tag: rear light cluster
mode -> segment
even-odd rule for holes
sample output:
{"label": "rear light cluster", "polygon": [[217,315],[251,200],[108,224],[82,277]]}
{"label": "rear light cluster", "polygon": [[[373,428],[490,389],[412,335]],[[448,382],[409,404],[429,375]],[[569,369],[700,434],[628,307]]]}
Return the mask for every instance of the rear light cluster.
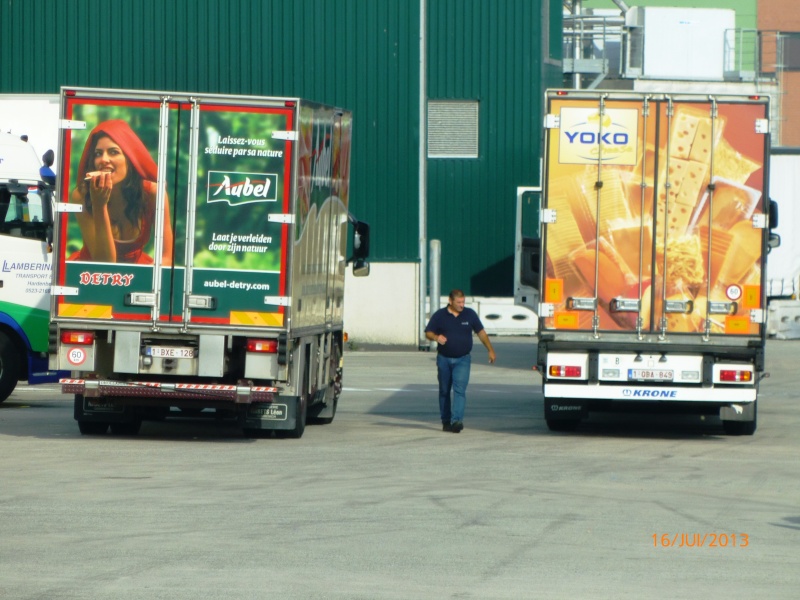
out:
{"label": "rear light cluster", "polygon": [[582,374],[582,368],[579,366],[551,365],[549,368],[549,375],[552,377],[557,377],[580,378]]}
{"label": "rear light cluster", "polygon": [[246,348],[247,352],[262,353],[277,353],[278,349],[278,340],[252,339],[248,339],[247,341]]}
{"label": "rear light cluster", "polygon": [[752,381],[753,373],[749,370],[738,370],[727,369],[719,371],[720,382],[734,382],[739,383]]}
{"label": "rear light cluster", "polygon": [[60,337],[61,343],[69,345],[92,345],[95,339],[94,332],[74,331],[62,331]]}

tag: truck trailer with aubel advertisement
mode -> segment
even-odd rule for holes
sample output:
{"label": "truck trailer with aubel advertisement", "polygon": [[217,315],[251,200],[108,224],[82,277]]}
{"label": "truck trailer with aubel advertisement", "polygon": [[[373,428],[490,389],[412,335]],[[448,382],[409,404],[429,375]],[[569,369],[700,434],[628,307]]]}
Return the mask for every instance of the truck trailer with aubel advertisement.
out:
{"label": "truck trailer with aubel advertisement", "polygon": [[269,431],[300,438],[308,422],[331,423],[342,387],[344,279],[349,261],[356,276],[368,275],[369,227],[348,212],[352,113],[301,99],[76,88],[61,89],[61,176],[56,210],[50,340],[51,367],[71,371],[61,382],[63,392],[74,395],[74,415],[82,434],[137,434],[143,420],[177,415],[236,419],[246,435],[257,436]]}
{"label": "truck trailer with aubel advertisement", "polygon": [[[781,241],[771,230],[777,225],[777,206],[768,195],[769,103],[766,97],[553,90],[546,93],[545,150],[541,204],[536,227],[541,238],[517,244],[527,255],[519,261],[529,269],[517,289],[518,301],[535,304],[539,317],[537,366],[543,379],[544,415],[550,430],[573,430],[591,411],[632,409],[641,405],[718,415],[728,434],[753,434],[756,428],[758,386],[765,373],[766,306],[765,264],[769,250]],[[539,249],[538,270],[529,266]],[[538,271],[539,281],[531,282],[531,272]]]}

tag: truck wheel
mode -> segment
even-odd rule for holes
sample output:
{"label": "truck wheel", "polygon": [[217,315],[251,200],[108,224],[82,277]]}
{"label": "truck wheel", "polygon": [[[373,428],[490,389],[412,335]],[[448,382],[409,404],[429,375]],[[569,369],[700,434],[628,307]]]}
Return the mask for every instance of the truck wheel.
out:
{"label": "truck wheel", "polygon": [[755,433],[757,426],[757,421],[755,414],[753,421],[735,421],[723,420],[722,423],[725,433],[732,436],[751,435]]}
{"label": "truck wheel", "polygon": [[80,421],[79,419],[78,424],[79,430],[82,435],[104,435],[109,427],[109,423],[105,422],[89,421]]}
{"label": "truck wheel", "polygon": [[[316,424],[325,425],[330,424],[333,422],[336,412],[338,404],[338,397],[334,397],[330,411],[326,417],[314,416],[313,417],[309,415],[307,421],[310,424]],[[318,405],[312,408],[312,411],[317,413],[321,412],[323,408],[327,408],[327,406]]]}
{"label": "truck wheel", "polygon": [[[333,422],[336,412],[338,404],[338,400],[342,390],[342,381],[343,371],[340,365],[341,347],[338,341],[335,341],[331,357],[331,369],[334,375],[328,385],[332,391],[332,398],[325,404],[317,404],[309,408],[308,423],[327,425]],[[319,416],[324,413],[326,416]]]}
{"label": "truck wheel", "polygon": [[136,436],[140,430],[142,422],[139,418],[131,421],[110,424],[111,433],[120,436]]}
{"label": "truck wheel", "polygon": [[302,437],[305,429],[307,418],[307,402],[302,402],[301,398],[297,399],[296,423],[295,428],[291,430],[275,430],[276,437],[289,438],[293,438],[298,439]]}
{"label": "truck wheel", "polygon": [[550,431],[557,432],[572,432],[577,428],[581,421],[580,419],[546,419],[546,423]]}
{"label": "truck wheel", "polygon": [[20,362],[19,352],[10,338],[5,333],[0,333],[0,403],[8,398],[16,387],[19,378]]}

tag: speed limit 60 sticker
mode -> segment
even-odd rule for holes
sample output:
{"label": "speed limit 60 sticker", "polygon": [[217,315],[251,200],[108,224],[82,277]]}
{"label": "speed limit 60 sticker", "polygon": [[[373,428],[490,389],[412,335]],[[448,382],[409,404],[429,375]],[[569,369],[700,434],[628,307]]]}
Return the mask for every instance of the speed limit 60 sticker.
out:
{"label": "speed limit 60 sticker", "polygon": [[82,365],[85,361],[87,357],[87,354],[84,348],[77,347],[69,350],[67,354],[67,359],[69,363],[75,366]]}

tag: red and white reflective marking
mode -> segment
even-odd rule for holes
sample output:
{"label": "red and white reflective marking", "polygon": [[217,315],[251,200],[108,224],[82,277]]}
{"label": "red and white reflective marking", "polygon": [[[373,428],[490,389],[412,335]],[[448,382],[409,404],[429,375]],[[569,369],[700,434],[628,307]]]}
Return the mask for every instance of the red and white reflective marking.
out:
{"label": "red and white reflective marking", "polygon": [[[263,386],[242,386],[218,384],[201,384],[179,383],[174,384],[159,382],[142,382],[138,381],[124,382],[104,380],[91,380],[92,384],[96,385],[100,395],[109,396],[128,396],[208,398],[209,392],[213,394],[215,399],[245,402],[257,402],[272,401],[279,391],[277,387]],[[63,393],[76,393],[81,394],[85,392],[87,379],[68,379],[59,379]]]}

